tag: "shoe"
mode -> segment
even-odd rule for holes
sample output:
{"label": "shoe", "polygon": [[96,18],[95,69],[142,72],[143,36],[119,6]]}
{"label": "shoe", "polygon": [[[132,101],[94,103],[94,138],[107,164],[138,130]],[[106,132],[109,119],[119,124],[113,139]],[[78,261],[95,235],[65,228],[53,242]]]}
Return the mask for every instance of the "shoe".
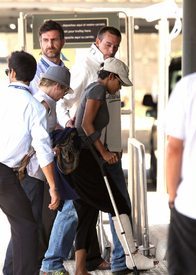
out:
{"label": "shoe", "polygon": [[[137,266],[138,271],[146,271],[151,269],[155,267],[159,262],[160,261],[156,261],[150,258],[146,257],[140,253],[139,252],[137,249],[132,255],[135,263],[136,268]],[[132,262],[129,255],[126,255],[126,263],[128,267],[128,268],[132,269]]]}
{"label": "shoe", "polygon": [[111,263],[107,262],[108,261],[104,261],[95,269],[102,270],[110,270],[111,268]]}
{"label": "shoe", "polygon": [[68,271],[64,269],[65,270],[63,270],[52,272],[52,275],[70,275]]}
{"label": "shoe", "polygon": [[112,217],[116,231],[118,237],[124,249],[126,258],[126,265],[128,269],[133,270],[133,266],[131,258],[128,251],[127,244],[128,244],[130,251],[134,260],[135,266],[136,266],[138,270],[149,270],[155,267],[159,262],[148,258],[138,252],[138,249],[136,249],[132,233],[130,221],[128,215],[124,214],[120,214],[120,219],[122,223],[126,238],[127,243],[125,242],[124,237],[121,232],[121,229],[118,222],[117,217]]}
{"label": "shoe", "polygon": [[39,275],[69,275],[69,272],[65,270],[54,271],[52,272],[48,272],[40,270],[40,271]]}
{"label": "shoe", "polygon": [[48,272],[40,270],[39,275],[52,275],[52,272]]}
{"label": "shoe", "polygon": [[[131,270],[127,268],[126,269],[118,271],[115,271],[111,273],[114,275],[127,275],[130,274],[128,275],[135,274],[135,271],[133,270]],[[138,270],[139,274],[144,273],[146,273],[146,270]]]}
{"label": "shoe", "polygon": [[134,270],[131,270],[127,268],[122,270],[112,272],[113,275],[123,275],[132,274],[130,273]]}

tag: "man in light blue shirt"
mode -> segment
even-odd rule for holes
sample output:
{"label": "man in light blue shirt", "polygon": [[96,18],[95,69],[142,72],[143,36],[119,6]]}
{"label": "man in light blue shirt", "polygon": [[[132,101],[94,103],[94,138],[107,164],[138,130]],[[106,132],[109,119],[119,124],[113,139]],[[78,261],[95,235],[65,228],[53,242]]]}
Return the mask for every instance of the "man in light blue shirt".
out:
{"label": "man in light blue shirt", "polygon": [[[49,197],[48,194],[48,186],[46,183],[44,186],[44,196],[42,214],[42,229],[40,233],[39,238],[38,261],[39,267],[43,267],[46,274],[49,273],[49,274],[56,271],[60,271],[60,274],[68,274],[63,265],[63,260],[67,260],[68,255],[73,243],[76,228],[78,219],[72,200],[66,200],[63,205],[62,211],[54,212],[49,211],[47,206]],[[41,77],[41,73],[45,73],[47,69],[51,66],[57,66],[66,67],[60,58],[60,53],[65,43],[64,32],[61,26],[55,21],[50,20],[44,22],[40,27],[38,33],[42,54],[41,58],[37,63],[37,70],[33,81],[31,81],[30,86],[32,93],[33,94],[37,93],[38,89],[37,85]],[[64,222],[63,229],[54,223],[55,218],[58,213],[59,218],[58,219],[62,217]],[[64,236],[58,239],[63,241],[63,245],[60,241],[56,243],[56,236],[62,235],[60,232],[63,230]],[[42,264],[43,257],[47,250],[46,258],[47,256],[46,261]],[[49,239],[52,244],[52,249],[48,251]],[[56,234],[51,234],[52,227]],[[56,260],[56,255],[58,256],[57,260],[53,261],[54,257]],[[35,177],[35,175],[30,175],[31,177]],[[51,260],[47,260],[48,258]]]}
{"label": "man in light blue shirt", "polygon": [[[77,216],[72,200],[65,200],[61,213],[59,210],[57,216],[54,222],[54,214],[51,218],[52,213],[48,211],[47,206],[47,199],[44,200],[43,211],[43,225],[42,230],[40,235],[39,248],[39,261],[46,250],[45,258],[42,263],[40,274],[53,274],[56,272],[61,271],[60,275],[61,274],[67,274],[67,272],[64,268],[63,261],[67,260],[68,255],[73,243],[74,238],[78,220]],[[49,20],[50,21],[45,21],[39,29],[39,39],[42,52],[42,56],[37,65],[37,71],[35,77],[30,85],[33,94],[37,92],[37,84],[40,78],[40,73],[44,73],[49,66],[65,66],[60,58],[60,52],[65,43],[64,32],[61,26],[55,21]],[[97,251],[96,255],[99,259],[99,263],[104,262],[100,254],[99,247],[97,239],[94,240],[97,241]],[[47,188],[44,197],[47,198]],[[49,248],[48,246],[49,236],[50,237]],[[56,238],[58,238],[60,242],[56,242]]]}

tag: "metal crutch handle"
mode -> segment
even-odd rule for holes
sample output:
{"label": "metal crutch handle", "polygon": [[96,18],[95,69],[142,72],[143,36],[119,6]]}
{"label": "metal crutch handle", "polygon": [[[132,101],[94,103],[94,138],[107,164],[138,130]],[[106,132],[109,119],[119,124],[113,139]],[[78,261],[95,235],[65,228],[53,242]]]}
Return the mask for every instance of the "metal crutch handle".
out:
{"label": "metal crutch handle", "polygon": [[107,161],[103,159],[101,159],[95,150],[93,145],[97,138],[98,139],[100,137],[100,133],[97,131],[94,132],[94,133],[88,136],[84,139],[83,140],[90,150],[95,159],[99,165],[100,168],[103,176],[106,176],[106,171],[104,166],[107,164]]}

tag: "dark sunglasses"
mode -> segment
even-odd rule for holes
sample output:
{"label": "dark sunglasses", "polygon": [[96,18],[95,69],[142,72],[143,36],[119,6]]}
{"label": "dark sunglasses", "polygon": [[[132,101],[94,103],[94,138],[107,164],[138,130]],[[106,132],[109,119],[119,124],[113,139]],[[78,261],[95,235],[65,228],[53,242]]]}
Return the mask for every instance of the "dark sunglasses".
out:
{"label": "dark sunglasses", "polygon": [[12,69],[5,69],[5,73],[8,77],[9,73],[11,73]]}
{"label": "dark sunglasses", "polygon": [[124,84],[122,80],[117,76],[114,77],[119,80],[119,86],[123,86]]}

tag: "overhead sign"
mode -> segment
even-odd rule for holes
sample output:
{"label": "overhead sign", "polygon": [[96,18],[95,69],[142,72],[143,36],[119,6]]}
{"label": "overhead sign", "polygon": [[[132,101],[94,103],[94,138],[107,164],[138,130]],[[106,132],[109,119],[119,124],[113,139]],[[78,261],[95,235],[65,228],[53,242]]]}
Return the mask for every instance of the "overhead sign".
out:
{"label": "overhead sign", "polygon": [[108,22],[107,18],[103,19],[96,19],[92,18],[94,19],[77,19],[71,20],[67,19],[63,20],[56,20],[63,28],[65,36],[66,43],[91,43],[95,42],[97,34],[100,28],[106,26]]}

